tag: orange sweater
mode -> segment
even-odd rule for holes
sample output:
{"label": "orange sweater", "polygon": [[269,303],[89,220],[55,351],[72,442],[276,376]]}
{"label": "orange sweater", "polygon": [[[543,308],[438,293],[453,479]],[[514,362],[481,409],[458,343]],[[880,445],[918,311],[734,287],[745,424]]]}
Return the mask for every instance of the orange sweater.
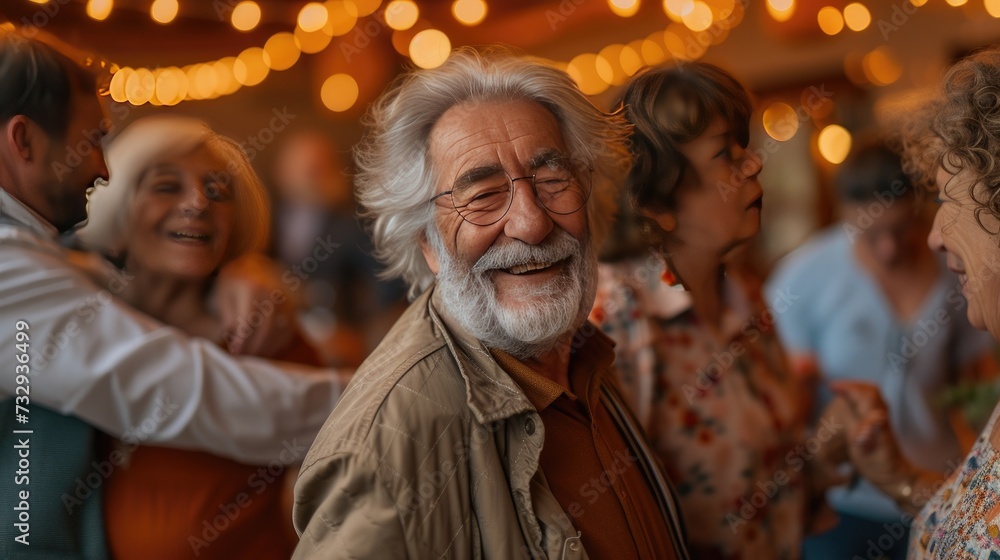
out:
{"label": "orange sweater", "polygon": [[[282,506],[282,492],[287,471],[293,470],[304,458],[309,442],[301,443],[302,449],[291,449],[285,458],[277,457],[267,466],[249,466],[201,452],[142,445],[133,449],[126,464],[118,468],[104,483],[104,513],[110,551],[115,560],[197,559],[201,560],[253,558],[265,560],[290,558],[296,544],[289,514]],[[303,340],[298,340],[278,359],[319,366],[318,354]],[[126,444],[113,440],[118,447]]]}

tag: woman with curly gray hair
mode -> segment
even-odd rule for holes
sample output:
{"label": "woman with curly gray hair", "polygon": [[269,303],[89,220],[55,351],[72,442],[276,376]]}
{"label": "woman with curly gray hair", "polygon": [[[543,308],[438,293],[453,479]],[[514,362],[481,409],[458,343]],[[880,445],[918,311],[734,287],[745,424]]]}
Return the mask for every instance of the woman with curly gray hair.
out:
{"label": "woman with curly gray hair", "polygon": [[[1000,340],[1000,191],[1000,49],[994,48],[976,53],[956,64],[946,75],[942,94],[921,114],[922,121],[904,134],[904,148],[915,176],[937,190],[939,207],[928,241],[931,248],[946,254],[948,268],[958,274],[968,303],[967,314],[971,324]],[[997,407],[968,457],[945,475],[917,470],[900,453],[888,427],[884,405],[870,387],[850,385],[839,388],[852,402],[856,414],[847,426],[852,439],[848,450],[859,471],[915,516],[911,530],[909,558],[1000,558],[1000,476],[1000,430],[996,424],[1000,411]]]}

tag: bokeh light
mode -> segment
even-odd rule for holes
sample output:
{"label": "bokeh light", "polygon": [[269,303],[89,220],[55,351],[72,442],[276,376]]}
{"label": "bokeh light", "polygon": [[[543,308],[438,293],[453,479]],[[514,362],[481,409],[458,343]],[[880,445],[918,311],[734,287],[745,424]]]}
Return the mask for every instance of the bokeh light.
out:
{"label": "bokeh light", "polygon": [[261,11],[259,5],[255,2],[251,0],[245,0],[236,5],[233,10],[231,16],[231,23],[236,30],[243,31],[249,31],[255,28],[259,23],[261,19]]}
{"label": "bokeh light", "polygon": [[162,24],[166,24],[172,21],[176,16],[179,9],[179,5],[177,0],[154,0],[150,9],[150,13],[153,20]]}
{"label": "bokeh light", "polygon": [[640,8],[640,4],[639,0],[608,0],[609,7],[613,13],[621,17],[630,17],[636,14]]}
{"label": "bokeh light", "polygon": [[567,68],[567,72],[585,94],[590,95],[596,95],[602,93],[609,87],[609,83],[602,79],[597,69],[598,59],[598,55],[591,53],[584,53],[573,58],[569,63]]}
{"label": "bokeh light", "polygon": [[113,8],[113,0],[88,0],[86,7],[86,12],[88,16],[97,21],[102,21],[108,18]]}
{"label": "bokeh light", "polygon": [[343,112],[353,107],[357,100],[359,95],[359,88],[355,79],[351,75],[340,73],[331,76],[325,80],[321,87],[321,99],[324,105],[333,112]]}
{"label": "bokeh light", "polygon": [[823,32],[828,35],[835,35],[839,33],[843,30],[845,24],[844,19],[841,13],[837,8],[831,6],[827,6],[820,9],[817,15],[817,20],[820,27]]}
{"label": "bokeh light", "polygon": [[482,0],[455,0],[452,5],[452,15],[462,24],[468,26],[475,26],[482,22],[486,17],[488,10],[486,2]]}
{"label": "bokeh light", "polygon": [[778,22],[783,22],[789,20],[794,13],[796,6],[794,0],[767,0],[766,5],[769,15]]}
{"label": "bokeh light", "polygon": [[264,46],[263,60],[266,65],[273,70],[281,71],[290,68],[297,62],[300,57],[301,52],[294,35],[287,32],[282,32],[274,35],[268,39]]}
{"label": "bokeh light", "polygon": [[417,21],[420,13],[417,4],[409,0],[394,0],[387,5],[384,16],[387,25],[391,28],[397,30],[406,30],[413,26]]}
{"label": "bokeh light", "polygon": [[428,29],[419,32],[414,36],[409,45],[409,56],[418,67],[428,69],[437,67],[444,63],[450,54],[451,48],[450,40],[444,32],[436,29]]}
{"label": "bokeh light", "polygon": [[818,149],[820,154],[824,159],[833,164],[840,164],[845,160],[850,151],[852,141],[851,134],[842,126],[833,124],[827,126],[819,133],[817,143]]}
{"label": "bokeh light", "polygon": [[867,28],[871,22],[871,15],[867,7],[859,2],[854,2],[844,7],[843,16],[847,27],[853,31],[861,31]]}
{"label": "bokeh light", "polygon": [[263,59],[264,51],[261,47],[250,47],[239,54],[233,68],[233,72],[234,76],[239,83],[245,86],[251,86],[259,84],[267,77],[269,70]]}

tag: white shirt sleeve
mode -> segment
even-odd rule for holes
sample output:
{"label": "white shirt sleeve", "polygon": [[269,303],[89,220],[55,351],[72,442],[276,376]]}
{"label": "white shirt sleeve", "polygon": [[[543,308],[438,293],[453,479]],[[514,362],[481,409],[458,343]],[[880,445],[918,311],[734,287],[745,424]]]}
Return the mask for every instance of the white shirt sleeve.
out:
{"label": "white shirt sleeve", "polygon": [[16,327],[18,320],[29,324],[30,406],[43,406],[67,415],[73,415],[127,442],[154,443],[207,451],[250,464],[265,464],[277,459],[283,450],[307,448],[332,410],[342,390],[342,380],[333,372],[251,358],[234,358],[209,341],[193,338],[136,312],[111,294],[121,289],[113,282],[104,290],[65,263],[59,254],[50,254],[31,244],[0,243],[0,397],[15,394]]}

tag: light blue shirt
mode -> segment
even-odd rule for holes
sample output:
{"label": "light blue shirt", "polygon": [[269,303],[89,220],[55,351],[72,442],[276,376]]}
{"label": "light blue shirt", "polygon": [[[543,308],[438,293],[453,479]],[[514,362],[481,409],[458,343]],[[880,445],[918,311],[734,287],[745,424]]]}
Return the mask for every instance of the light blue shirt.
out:
{"label": "light blue shirt", "polygon": [[[775,316],[779,335],[788,352],[814,354],[822,375],[829,380],[861,380],[879,385],[890,412],[890,421],[903,453],[920,468],[949,473],[962,458],[961,448],[941,401],[944,390],[956,382],[957,369],[991,351],[994,342],[988,333],[974,329],[967,321],[966,305],[956,278],[941,262],[941,274],[913,322],[901,324],[874,278],[856,262],[850,240],[841,225],[822,232],[781,262],[765,287],[769,296],[784,290],[798,297],[797,302]],[[863,480],[855,488],[838,487],[827,492],[833,509],[877,521],[899,520],[901,513],[892,501]],[[821,411],[829,399],[829,391],[824,384],[816,404]]]}

